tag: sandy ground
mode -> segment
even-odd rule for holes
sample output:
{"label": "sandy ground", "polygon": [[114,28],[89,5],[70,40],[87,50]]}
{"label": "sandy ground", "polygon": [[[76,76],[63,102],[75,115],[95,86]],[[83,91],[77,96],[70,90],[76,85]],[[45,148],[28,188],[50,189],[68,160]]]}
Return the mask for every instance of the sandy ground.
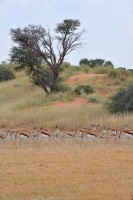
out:
{"label": "sandy ground", "polygon": [[81,75],[76,75],[72,76],[66,80],[66,83],[72,84],[73,83],[78,83],[78,82],[86,80],[86,79],[96,77],[105,76],[105,74],[79,74]]}
{"label": "sandy ground", "polygon": [[65,142],[67,143],[59,142],[53,143],[44,141],[40,146],[27,147],[24,145],[20,148],[11,149],[11,147],[5,148],[4,145],[0,147],[0,200],[45,200],[53,197],[56,200],[133,200],[133,148],[132,144],[118,145],[120,144],[107,144],[101,145],[91,141],[87,143],[87,146],[81,146],[77,143],[71,142]]}

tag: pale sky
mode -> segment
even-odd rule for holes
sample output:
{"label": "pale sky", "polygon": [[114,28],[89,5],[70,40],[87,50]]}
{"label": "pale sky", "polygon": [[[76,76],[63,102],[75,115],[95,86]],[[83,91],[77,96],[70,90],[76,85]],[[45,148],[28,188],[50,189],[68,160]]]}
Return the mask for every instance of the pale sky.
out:
{"label": "pale sky", "polygon": [[56,24],[63,21],[63,19],[79,19],[81,23],[81,27],[85,29],[86,31],[83,37],[83,42],[87,44],[82,48],[68,55],[66,61],[67,61],[76,66],[82,58],[94,59],[99,58],[112,61],[113,64],[117,67],[124,67],[128,68],[133,69],[133,0],[0,0],[0,62],[9,58],[8,54],[9,54],[12,43],[10,37],[9,33],[11,28],[23,27],[30,24],[41,25],[45,27],[49,26],[52,31]]}

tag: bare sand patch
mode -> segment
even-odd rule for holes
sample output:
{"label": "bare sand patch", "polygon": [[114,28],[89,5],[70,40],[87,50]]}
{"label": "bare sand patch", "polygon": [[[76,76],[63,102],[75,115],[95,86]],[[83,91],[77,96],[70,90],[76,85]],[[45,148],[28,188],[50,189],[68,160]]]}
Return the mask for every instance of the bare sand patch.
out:
{"label": "bare sand patch", "polygon": [[98,77],[104,76],[107,74],[79,74],[81,75],[76,75],[72,76],[66,80],[66,83],[70,83],[69,84],[73,83],[77,83],[85,80],[89,78]]}

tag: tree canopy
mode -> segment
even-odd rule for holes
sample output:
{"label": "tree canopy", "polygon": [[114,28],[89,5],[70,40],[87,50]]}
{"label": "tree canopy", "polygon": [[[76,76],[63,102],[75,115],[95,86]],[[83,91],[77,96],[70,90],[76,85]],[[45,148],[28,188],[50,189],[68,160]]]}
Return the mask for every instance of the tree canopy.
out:
{"label": "tree canopy", "polygon": [[79,63],[80,65],[84,64],[89,66],[89,67],[93,68],[97,66],[112,66],[113,67],[114,66],[111,61],[106,61],[103,59],[98,59],[100,58],[94,59],[90,59],[84,58],[80,60]]}
{"label": "tree canopy", "polygon": [[[27,27],[21,28],[11,29],[10,34],[11,34],[11,38],[14,44],[15,44],[11,50],[10,56],[12,62],[20,63],[20,68],[25,68],[29,74],[34,73],[37,77],[41,87],[45,90],[46,93],[53,92],[57,91],[57,82],[59,75],[59,68],[63,62],[65,58],[69,53],[82,46],[81,38],[84,30],[77,31],[81,24],[79,20],[70,19],[66,19],[62,22],[57,24],[54,30],[54,35],[52,35],[49,28],[46,29],[40,25],[28,25]],[[50,78],[49,82],[49,76],[47,76],[47,68],[49,68]],[[42,72],[42,64],[44,64],[48,67],[43,68]]]}

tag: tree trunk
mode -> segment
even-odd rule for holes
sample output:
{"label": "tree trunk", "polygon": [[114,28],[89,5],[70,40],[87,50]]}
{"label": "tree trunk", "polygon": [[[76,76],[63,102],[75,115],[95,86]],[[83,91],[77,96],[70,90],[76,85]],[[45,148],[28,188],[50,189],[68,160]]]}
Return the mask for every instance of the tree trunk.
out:
{"label": "tree trunk", "polygon": [[44,82],[43,83],[43,79],[42,81],[37,71],[35,69],[34,72],[38,78],[38,79],[40,85],[46,93],[47,94],[49,94],[49,92]]}
{"label": "tree trunk", "polygon": [[49,94],[49,92],[47,88],[44,84],[41,84],[41,86],[46,93],[47,94]]}
{"label": "tree trunk", "polygon": [[58,73],[53,73],[52,83],[50,88],[51,92],[52,93],[57,92],[57,85]]}

